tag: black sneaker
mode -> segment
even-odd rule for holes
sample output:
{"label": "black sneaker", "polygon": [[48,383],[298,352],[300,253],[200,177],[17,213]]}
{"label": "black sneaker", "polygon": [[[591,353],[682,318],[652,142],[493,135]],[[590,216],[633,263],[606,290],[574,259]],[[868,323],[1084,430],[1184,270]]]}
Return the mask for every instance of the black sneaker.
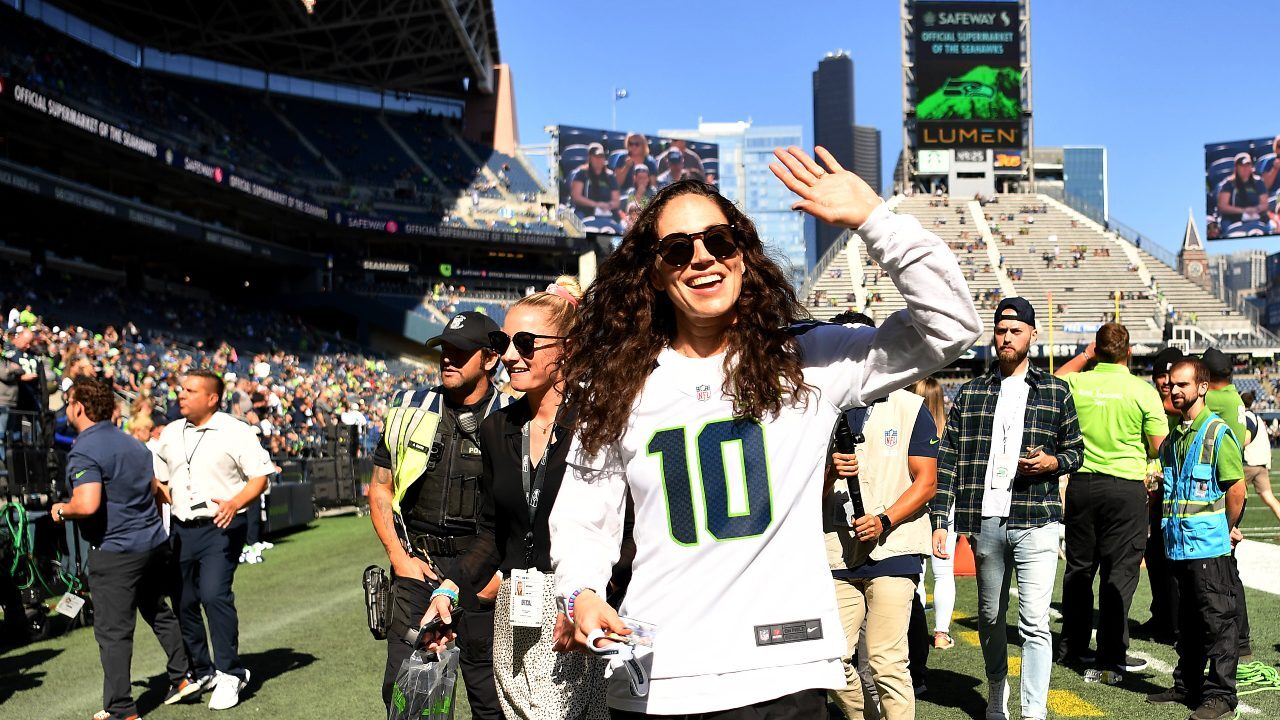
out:
{"label": "black sneaker", "polygon": [[1160,692],[1146,695],[1146,702],[1150,704],[1159,705],[1173,705],[1178,704],[1187,705],[1187,695],[1183,692],[1175,688],[1171,688]]}
{"label": "black sneaker", "polygon": [[1130,672],[1134,672],[1143,670],[1147,668],[1149,664],[1147,660],[1130,655],[1126,655],[1124,663],[1124,669]]}
{"label": "black sneaker", "polygon": [[1234,708],[1230,707],[1224,698],[1220,696],[1210,696],[1204,700],[1194,712],[1189,716],[1189,720],[1230,720],[1236,716]]}

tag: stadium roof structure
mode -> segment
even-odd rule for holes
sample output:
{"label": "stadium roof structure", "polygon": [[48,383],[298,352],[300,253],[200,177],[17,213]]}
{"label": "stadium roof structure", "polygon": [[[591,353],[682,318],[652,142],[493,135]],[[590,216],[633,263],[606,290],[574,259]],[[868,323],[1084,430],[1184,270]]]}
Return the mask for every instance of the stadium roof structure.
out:
{"label": "stadium roof structure", "polygon": [[493,68],[500,60],[492,0],[257,0],[253,2],[181,0],[48,0],[52,4],[130,42],[171,53],[180,53],[297,77],[409,93],[461,95],[468,89],[491,94]]}

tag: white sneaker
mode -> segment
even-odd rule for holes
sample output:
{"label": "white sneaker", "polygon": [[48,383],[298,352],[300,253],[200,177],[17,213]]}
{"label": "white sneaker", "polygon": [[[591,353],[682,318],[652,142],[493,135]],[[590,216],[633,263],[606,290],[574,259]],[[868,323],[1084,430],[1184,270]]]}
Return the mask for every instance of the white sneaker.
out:
{"label": "white sneaker", "polygon": [[213,682],[213,691],[208,705],[209,709],[220,710],[232,708],[238,704],[240,693],[247,685],[250,674],[246,668],[246,678],[242,680],[235,676],[219,672],[217,673]]}
{"label": "white sneaker", "polygon": [[996,680],[988,678],[989,694],[989,699],[985,714],[985,720],[1007,720],[1007,709],[1009,694],[1009,689],[1007,677]]}

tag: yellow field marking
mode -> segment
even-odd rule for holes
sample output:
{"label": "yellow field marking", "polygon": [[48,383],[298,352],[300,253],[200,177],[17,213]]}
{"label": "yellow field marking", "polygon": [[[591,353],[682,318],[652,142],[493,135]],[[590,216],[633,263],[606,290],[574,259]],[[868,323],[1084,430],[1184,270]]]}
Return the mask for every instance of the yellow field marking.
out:
{"label": "yellow field marking", "polygon": [[1014,677],[1020,676],[1021,658],[1017,656],[1012,656],[1008,658],[1008,675]]}
{"label": "yellow field marking", "polygon": [[979,636],[978,631],[962,631],[958,633],[958,637],[965,642],[975,647],[980,645]]}
{"label": "yellow field marking", "polygon": [[1071,691],[1059,689],[1051,689],[1048,693],[1047,703],[1050,710],[1056,715],[1066,717],[1101,717],[1105,714],[1098,708]]}

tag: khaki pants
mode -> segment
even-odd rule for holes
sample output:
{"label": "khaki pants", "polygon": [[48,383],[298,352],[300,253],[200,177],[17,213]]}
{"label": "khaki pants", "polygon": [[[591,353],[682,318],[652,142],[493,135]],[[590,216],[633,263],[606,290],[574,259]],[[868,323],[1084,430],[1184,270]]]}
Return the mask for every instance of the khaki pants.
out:
{"label": "khaki pants", "polygon": [[831,692],[832,699],[851,720],[862,720],[864,707],[863,691],[852,656],[857,648],[864,618],[866,622],[866,643],[869,662],[880,697],[885,720],[909,720],[915,717],[915,698],[908,663],[908,632],[913,595],[916,591],[915,578],[880,577],[871,579],[834,580],[839,611],[848,646],[843,659],[846,681],[846,689]]}

